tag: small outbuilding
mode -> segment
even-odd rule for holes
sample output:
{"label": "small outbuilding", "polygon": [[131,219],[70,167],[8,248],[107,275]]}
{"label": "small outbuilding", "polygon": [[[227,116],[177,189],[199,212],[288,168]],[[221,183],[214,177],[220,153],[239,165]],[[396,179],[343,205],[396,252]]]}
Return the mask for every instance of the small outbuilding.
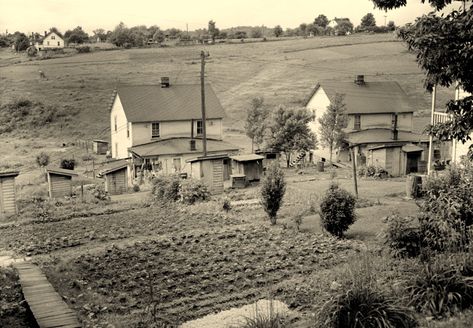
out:
{"label": "small outbuilding", "polygon": [[0,218],[6,217],[17,213],[16,199],[15,178],[19,175],[19,171],[9,171],[7,172],[0,172]]}
{"label": "small outbuilding", "polygon": [[271,149],[268,149],[264,150],[256,150],[255,153],[264,157],[263,160],[263,168],[266,169],[266,168],[274,163],[278,163],[280,158],[280,153],[277,151]]}
{"label": "small outbuilding", "polygon": [[93,140],[93,151],[95,154],[102,155],[106,155],[109,147],[108,142],[103,140]]}
{"label": "small outbuilding", "polygon": [[191,166],[191,177],[197,179],[202,180],[209,186],[211,194],[219,194],[223,193],[224,189],[224,163],[225,159],[228,163],[229,156],[226,154],[217,155],[203,156],[188,160]]}
{"label": "small outbuilding", "polygon": [[47,176],[49,196],[51,198],[57,198],[67,196],[72,196],[72,177],[77,176],[77,174],[72,170],[57,168],[47,168]]}
{"label": "small outbuilding", "polygon": [[259,181],[263,172],[263,161],[265,157],[261,155],[253,154],[248,154],[244,155],[239,155],[231,156],[232,164],[232,175],[238,174],[242,174],[246,176],[246,180],[249,182],[255,181]]}
{"label": "small outbuilding", "polygon": [[125,161],[121,161],[117,165],[109,168],[101,172],[101,174],[105,179],[105,189],[110,195],[114,195],[121,194],[128,192],[128,187],[129,167],[128,163],[124,162]]}

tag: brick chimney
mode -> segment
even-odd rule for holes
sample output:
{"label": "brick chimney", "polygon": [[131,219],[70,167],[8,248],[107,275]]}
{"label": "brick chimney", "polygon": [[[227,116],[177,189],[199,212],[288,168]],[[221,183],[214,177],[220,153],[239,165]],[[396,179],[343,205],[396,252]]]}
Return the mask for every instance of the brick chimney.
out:
{"label": "brick chimney", "polygon": [[161,88],[169,88],[170,86],[170,81],[169,77],[161,77]]}
{"label": "brick chimney", "polygon": [[48,32],[46,31],[44,31],[44,36],[46,36]]}
{"label": "brick chimney", "polygon": [[364,75],[357,75],[354,82],[356,83],[354,84],[360,85],[364,85],[365,83],[364,79]]}

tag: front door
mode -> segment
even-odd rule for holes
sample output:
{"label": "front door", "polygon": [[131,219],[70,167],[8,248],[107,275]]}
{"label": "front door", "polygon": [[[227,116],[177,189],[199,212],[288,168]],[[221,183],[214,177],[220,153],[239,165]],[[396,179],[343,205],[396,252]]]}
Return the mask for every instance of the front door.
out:
{"label": "front door", "polygon": [[407,152],[407,157],[406,174],[415,173],[419,172],[418,171],[418,163],[420,159],[421,155],[421,152],[409,152],[408,154]]}

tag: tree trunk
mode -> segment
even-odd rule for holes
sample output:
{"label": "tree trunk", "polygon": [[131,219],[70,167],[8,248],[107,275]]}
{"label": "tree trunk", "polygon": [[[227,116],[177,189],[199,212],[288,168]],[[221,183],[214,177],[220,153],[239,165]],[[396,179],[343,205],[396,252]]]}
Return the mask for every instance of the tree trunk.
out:
{"label": "tree trunk", "polygon": [[287,153],[285,153],[287,162],[287,168],[291,167],[290,166],[290,156],[291,158],[290,153],[285,152]]}
{"label": "tree trunk", "polygon": [[254,138],[252,138],[251,141],[251,152],[254,153]]}
{"label": "tree trunk", "polygon": [[330,164],[332,164],[332,157],[333,149],[333,145],[331,144],[329,148],[330,152],[329,161]]}

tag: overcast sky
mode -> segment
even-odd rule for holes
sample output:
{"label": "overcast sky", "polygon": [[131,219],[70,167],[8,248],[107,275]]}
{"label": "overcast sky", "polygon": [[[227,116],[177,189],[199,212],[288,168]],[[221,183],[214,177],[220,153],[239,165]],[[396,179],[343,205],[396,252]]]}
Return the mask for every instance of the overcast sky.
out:
{"label": "overcast sky", "polygon": [[369,12],[374,14],[378,25],[384,24],[384,15],[387,15],[387,21],[393,20],[398,26],[414,20],[416,17],[433,10],[428,4],[420,4],[421,0],[408,0],[408,7],[386,12],[375,10],[371,0],[181,0],[19,0],[0,0],[0,30],[3,34],[7,29],[11,33],[17,30],[25,32],[44,31],[55,25],[62,33],[79,25],[89,33],[96,28],[113,29],[121,20],[129,27],[137,25],[157,25],[164,29],[174,27],[185,30],[187,22],[190,30],[207,27],[207,22],[211,19],[215,21],[218,28],[237,26],[250,26],[264,25],[270,28],[278,24],[285,28],[298,26],[301,22],[311,23],[318,14],[324,14],[330,19],[337,17],[348,17],[357,26],[362,16]]}

